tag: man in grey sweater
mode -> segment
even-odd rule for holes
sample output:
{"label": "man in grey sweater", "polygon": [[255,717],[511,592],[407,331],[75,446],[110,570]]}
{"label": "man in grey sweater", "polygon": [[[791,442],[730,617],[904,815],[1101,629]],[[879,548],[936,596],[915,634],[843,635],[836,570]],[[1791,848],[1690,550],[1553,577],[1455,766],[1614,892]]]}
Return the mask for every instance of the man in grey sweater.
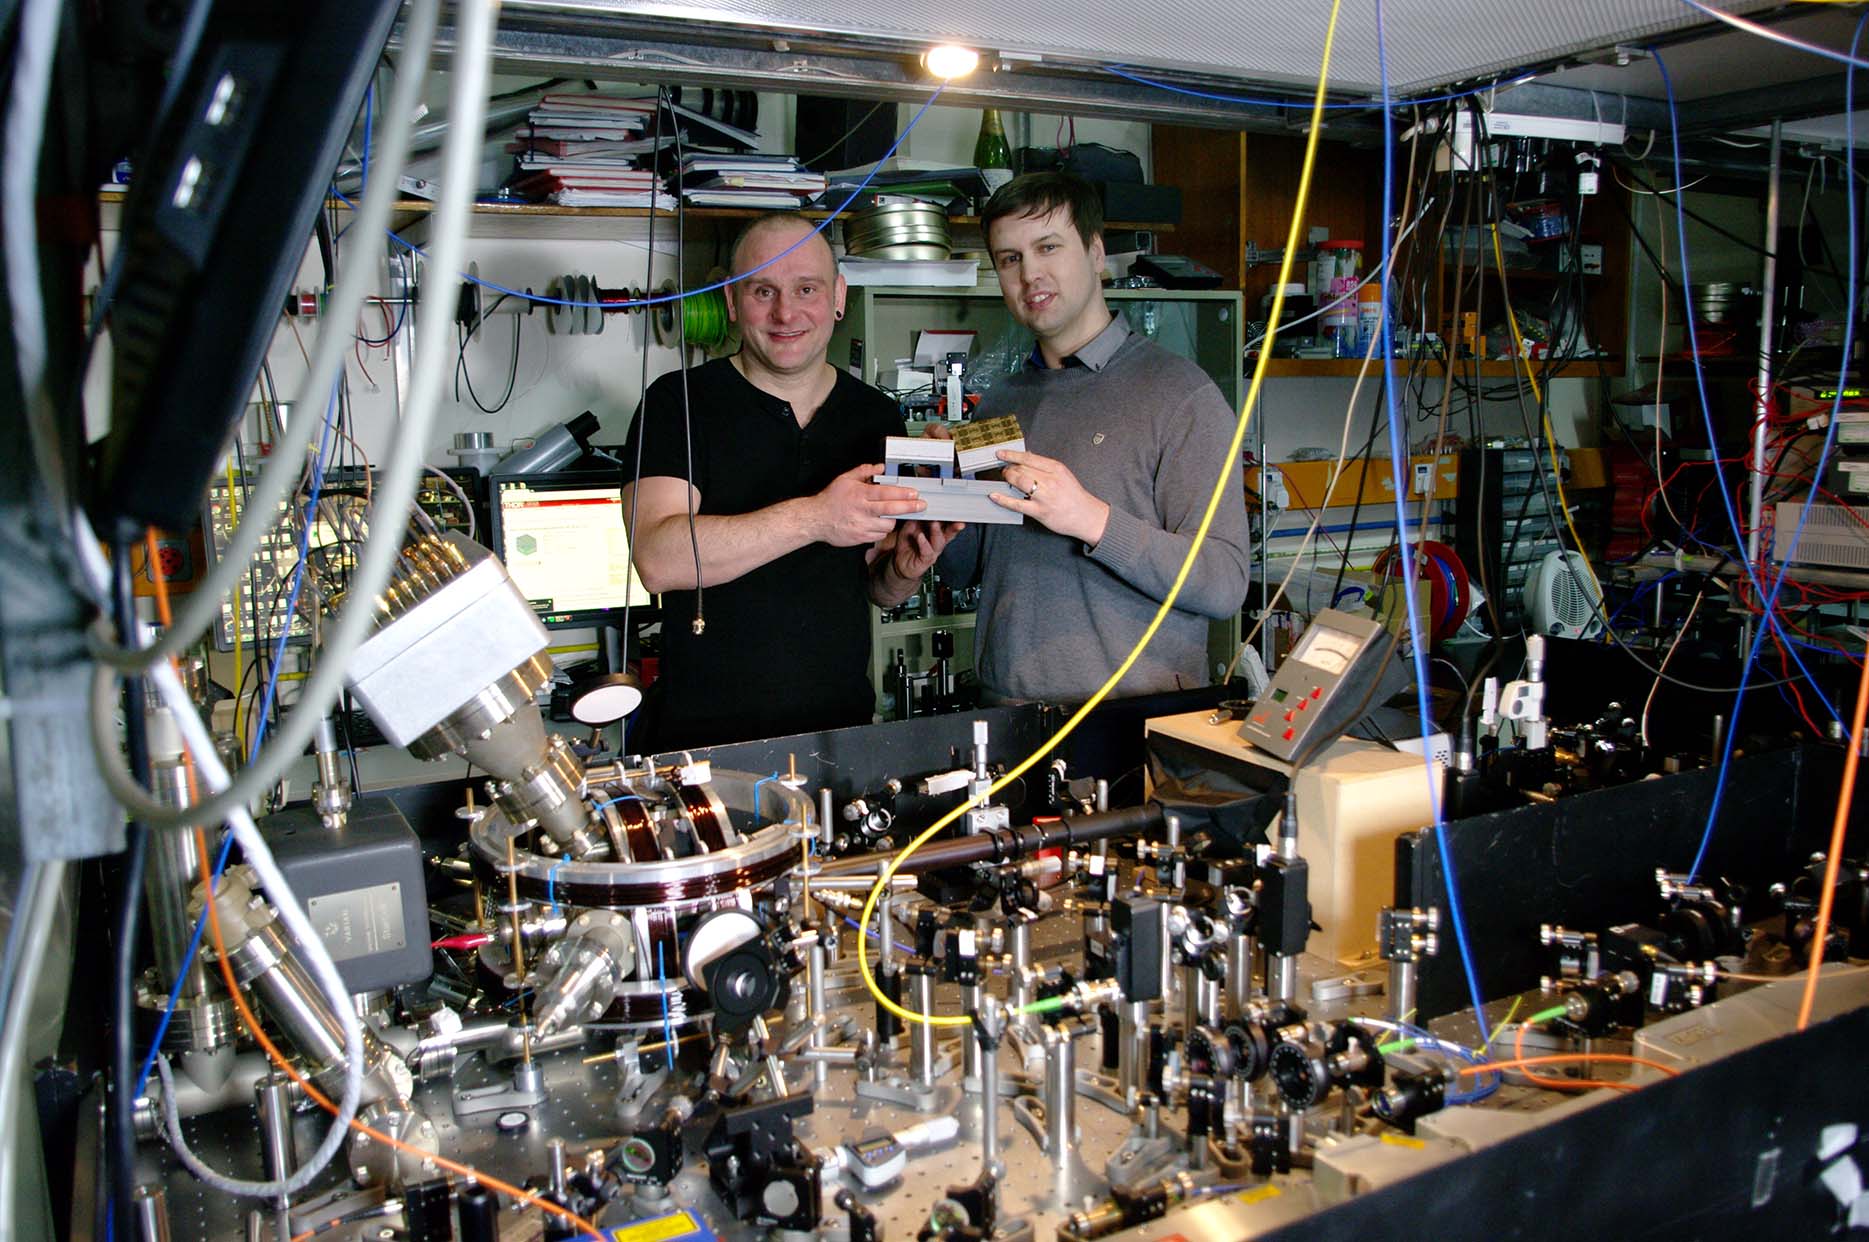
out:
{"label": "man in grey sweater", "polygon": [[987,701],[1087,700],[1128,654],[1176,579],[1223,465],[1230,480],[1186,582],[1157,634],[1112,693],[1128,697],[1209,683],[1205,662],[1208,619],[1233,617],[1244,603],[1248,576],[1248,535],[1239,458],[1226,461],[1235,417],[1213,382],[1193,363],[1134,333],[1103,299],[1100,278],[1105,256],[1100,203],[1091,185],[1065,173],[1038,173],[1017,178],[995,193],[981,217],[1006,304],[1016,320],[1036,335],[1036,347],[1026,369],[991,386],[977,416],[1017,415],[1027,450],[1002,452],[1004,476],[1025,498],[992,498],[1026,516],[1023,525],[971,526],[953,539],[940,561],[944,578],[982,587],[976,642],[976,669]]}

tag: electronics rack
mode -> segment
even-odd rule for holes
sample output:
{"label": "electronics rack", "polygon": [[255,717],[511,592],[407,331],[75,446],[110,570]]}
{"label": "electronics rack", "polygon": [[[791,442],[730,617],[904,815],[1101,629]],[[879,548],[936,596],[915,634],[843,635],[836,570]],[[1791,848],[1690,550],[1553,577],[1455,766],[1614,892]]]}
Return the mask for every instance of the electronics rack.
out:
{"label": "electronics rack", "polygon": [[[1557,499],[1556,476],[1548,447],[1507,446],[1495,441],[1486,447],[1465,449],[1460,454],[1460,488],[1455,504],[1455,550],[1466,564],[1476,568],[1475,582],[1483,583],[1496,604],[1500,624],[1510,631],[1523,626],[1523,593],[1527,578],[1547,554],[1567,546]],[[1557,469],[1568,469],[1568,462],[1560,450]]]}
{"label": "electronics rack", "polygon": [[[275,643],[285,628],[290,577],[298,561],[299,523],[304,501],[296,495],[281,502],[274,522],[262,537],[237,593],[222,600],[212,636],[217,650],[227,652],[234,649],[236,625],[242,644]],[[245,500],[257,479],[250,473],[231,475],[236,494],[229,505],[229,475],[215,476],[209,486],[201,519],[209,561],[218,563],[231,537],[235,517],[245,521]],[[323,487],[336,503],[360,505],[367,473],[360,467],[327,468]],[[309,548],[317,550],[335,545],[341,536],[322,518],[314,524]],[[311,624],[302,614],[292,618],[286,642],[296,645],[311,641]],[[342,564],[342,572],[348,573],[349,564]]]}
{"label": "electronics rack", "polygon": [[[298,561],[299,519],[304,500],[297,495],[281,503],[274,526],[263,536],[247,577],[239,586],[237,612],[234,595],[222,601],[212,635],[217,651],[233,651],[236,623],[243,644],[276,642],[284,625],[290,577]],[[208,559],[218,561],[231,536],[230,514],[245,515],[244,499],[256,480],[252,474],[232,476],[236,494],[234,509],[228,506],[228,477],[223,474],[212,479],[201,517]],[[416,503],[444,531],[469,532],[469,513],[455,493],[432,477],[430,472],[418,488]],[[366,470],[349,466],[327,468],[323,489],[333,502],[356,508],[361,519]],[[473,508],[471,526],[484,538],[488,526],[485,478],[472,468],[454,467],[443,471],[460,486]],[[340,536],[323,517],[313,527],[312,549],[332,546]],[[293,618],[287,642],[294,645],[308,643],[313,635],[309,621],[302,615]],[[347,553],[331,568],[347,577],[352,562]],[[258,626],[251,595],[260,601]]]}

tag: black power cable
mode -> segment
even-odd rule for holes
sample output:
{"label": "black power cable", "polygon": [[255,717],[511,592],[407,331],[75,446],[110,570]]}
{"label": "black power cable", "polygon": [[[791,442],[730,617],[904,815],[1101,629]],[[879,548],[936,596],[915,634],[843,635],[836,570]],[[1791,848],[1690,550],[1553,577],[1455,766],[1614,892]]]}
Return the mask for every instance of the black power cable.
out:
{"label": "black power cable", "polygon": [[[647,413],[648,366],[656,309],[645,306],[642,310],[642,349],[640,358],[638,406],[633,430],[636,440],[635,461],[623,478],[630,500],[626,517],[626,552],[632,563],[636,554],[637,504],[642,473],[643,452],[648,430]],[[644,281],[646,294],[653,290],[658,199],[663,184],[658,175],[651,182]],[[635,642],[631,622],[633,592],[628,584],[631,567],[626,566],[620,659],[626,673]],[[659,87],[652,132],[650,163],[655,165],[660,150],[665,90]],[[671,307],[671,314],[679,315],[682,307],[677,303]],[[675,265],[679,269],[682,257],[678,254]]]}
{"label": "black power cable", "polygon": [[520,311],[513,312],[513,338],[508,378],[505,390],[499,401],[491,407],[482,402],[474,388],[465,359],[465,352],[474,335],[486,321],[510,295],[502,293],[488,308],[477,316],[472,324],[457,328],[458,346],[455,392],[455,400],[459,401],[461,382],[465,380],[468,393],[474,404],[482,413],[490,415],[499,413],[510,402],[515,389],[517,367],[521,350],[521,336]]}
{"label": "black power cable", "polygon": [[[685,313],[681,300],[684,296],[684,278],[679,262],[675,269],[675,292],[678,298],[673,307],[679,334],[681,389],[689,498],[686,503],[687,523],[695,570],[695,607],[692,628],[699,635],[705,628],[702,570],[696,527],[696,504],[693,498],[693,457],[690,394],[688,378],[689,364]],[[677,254],[685,252],[685,194],[678,192],[676,205],[677,227]],[[673,126],[675,165],[679,172],[684,161],[682,131],[678,124]]]}

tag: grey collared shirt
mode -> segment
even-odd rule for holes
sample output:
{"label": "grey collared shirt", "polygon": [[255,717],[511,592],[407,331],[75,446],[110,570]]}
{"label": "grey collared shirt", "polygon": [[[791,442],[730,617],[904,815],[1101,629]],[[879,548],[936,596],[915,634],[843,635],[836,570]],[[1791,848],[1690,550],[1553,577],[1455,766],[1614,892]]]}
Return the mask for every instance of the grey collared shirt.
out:
{"label": "grey collared shirt", "polygon": [[[1132,331],[1126,318],[1120,314],[1112,314],[1110,323],[1081,348],[1063,359],[1064,367],[1077,365],[1100,372],[1114,357]],[[1049,369],[1036,343],[1028,359],[1028,367],[1034,369]]]}
{"label": "grey collared shirt", "polygon": [[1115,692],[1132,696],[1206,683],[1207,620],[1235,615],[1246,597],[1249,544],[1240,460],[1230,455],[1235,413],[1197,365],[1132,332],[1121,315],[1058,368],[1027,368],[998,382],[985,394],[977,416],[1017,415],[1028,450],[1063,462],[1085,488],[1111,506],[1103,539],[1093,549],[1029,520],[1018,526],[969,527],[949,545],[940,566],[950,583],[983,587],[976,634],[976,669],[989,700],[1083,701],[1118,667],[1169,592],[1224,468],[1225,479],[1215,517],[1173,610]]}

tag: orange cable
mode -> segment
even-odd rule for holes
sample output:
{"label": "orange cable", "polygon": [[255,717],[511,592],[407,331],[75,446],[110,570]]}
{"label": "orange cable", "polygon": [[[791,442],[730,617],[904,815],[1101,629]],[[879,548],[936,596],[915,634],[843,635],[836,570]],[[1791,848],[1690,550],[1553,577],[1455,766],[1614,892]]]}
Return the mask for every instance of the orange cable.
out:
{"label": "orange cable", "polygon": [[1529,1066],[1596,1062],[1643,1065],[1670,1077],[1679,1076],[1679,1070],[1654,1060],[1625,1054],[1603,1053],[1578,1053],[1528,1057],[1522,1055],[1525,1027],[1521,1026],[1515,1035],[1514,1046],[1515,1056],[1512,1060],[1492,1061],[1461,1068],[1457,1073],[1462,1076],[1507,1069],[1519,1069],[1528,1082],[1552,1089],[1606,1088],[1628,1092],[1639,1089],[1636,1084],[1604,1080],[1582,1079],[1556,1079],[1534,1073]]}
{"label": "orange cable", "polygon": [[[245,1027],[274,1063],[322,1108],[335,1117],[340,1110],[290,1064],[265,1034],[241,992],[228,959],[214,901],[212,873],[208,861],[209,852],[205,832],[197,824],[194,831],[209,926],[223,981]],[[416,1148],[353,1118],[349,1126],[397,1151],[434,1161],[436,1165],[513,1198],[521,1207],[533,1204],[597,1238],[603,1237],[596,1227],[571,1211],[445,1157]],[[167,585],[159,567],[154,528],[145,528],[145,544],[156,595],[158,613],[165,627],[172,624]],[[185,755],[185,774],[191,801],[199,799],[194,763]],[[292,1242],[312,1237],[316,1229],[297,1235]]]}
{"label": "orange cable", "polygon": [[1850,736],[1831,834],[1813,939],[1811,963],[1803,991],[1796,1027],[1798,1031],[1806,1030],[1811,1019],[1832,909],[1865,727],[1865,710],[1869,705],[1869,658],[1862,665]]}
{"label": "orange cable", "polygon": [[[519,1206],[535,1205],[595,1237],[603,1237],[596,1227],[571,1211],[541,1198],[541,1192],[527,1192],[449,1158],[409,1145],[354,1118],[348,1123],[353,1129],[406,1154],[432,1161],[438,1166],[514,1199]],[[236,983],[224,944],[215,904],[211,899],[206,903],[209,927],[222,976],[244,1026],[278,1068],[294,1081],[314,1103],[335,1116],[339,1109],[291,1065],[264,1033]],[[196,826],[197,846],[204,885],[210,882],[205,834]],[[314,1230],[297,1235],[292,1242],[313,1236]]]}
{"label": "orange cable", "polygon": [[[209,896],[206,905],[209,927],[224,982],[244,1026],[275,1064],[317,1104],[335,1117],[340,1110],[291,1065],[264,1033],[239,988],[227,956],[216,907],[212,899],[213,879],[208,862],[209,852],[205,833],[198,824],[194,830],[203,889]],[[514,1199],[521,1207],[533,1204],[597,1238],[603,1237],[596,1227],[571,1211],[448,1158],[416,1148],[353,1118],[350,1127],[395,1150],[434,1161],[437,1165]],[[165,626],[171,624],[170,608],[165,581],[157,565],[154,529],[146,530],[146,547],[156,588],[157,609]],[[185,772],[191,801],[199,797],[193,760],[185,758]],[[293,1242],[312,1237],[317,1229],[296,1235]]]}

